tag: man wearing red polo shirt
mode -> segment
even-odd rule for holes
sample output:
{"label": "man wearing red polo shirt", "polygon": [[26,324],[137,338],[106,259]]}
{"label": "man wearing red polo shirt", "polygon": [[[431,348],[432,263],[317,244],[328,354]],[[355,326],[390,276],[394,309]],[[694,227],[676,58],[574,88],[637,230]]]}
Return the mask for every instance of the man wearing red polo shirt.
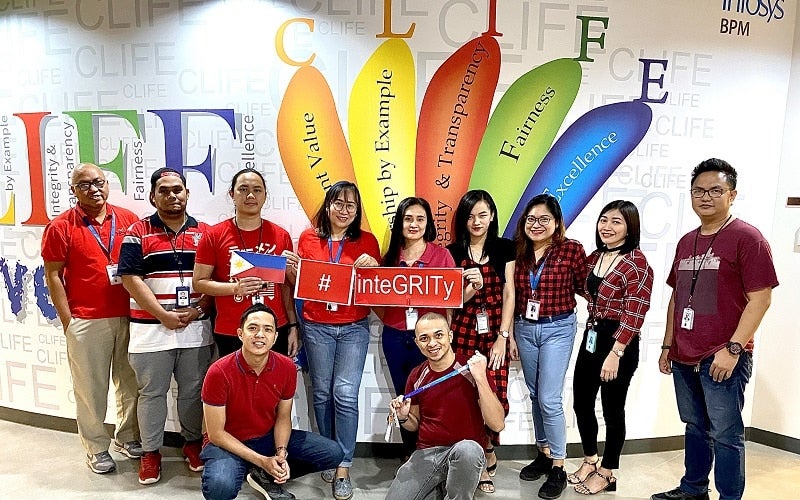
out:
{"label": "man wearing red polo shirt", "polygon": [[237,334],[243,345],[240,349],[220,359],[210,367],[203,384],[202,397],[208,441],[201,454],[204,465],[202,480],[202,492],[206,499],[231,499],[236,498],[246,474],[249,485],[269,499],[294,499],[294,495],[284,490],[282,485],[292,477],[298,477],[313,472],[335,468],[342,461],[343,453],[338,443],[319,435],[291,428],[291,413],[297,378],[294,362],[290,358],[270,350],[277,338],[276,315],[268,306],[257,302],[242,314]]}
{"label": "man wearing red polo shirt", "polygon": [[109,387],[109,369],[115,385],[118,419],[113,448],[130,458],[140,458],[142,453],[136,415],[137,387],[135,375],[128,361],[127,352],[129,337],[129,296],[116,272],[122,240],[126,229],[139,219],[126,209],[108,204],[109,186],[102,171],[94,164],[81,164],[73,170],[70,189],[77,199],[77,205],[52,220],[44,230],[41,253],[44,261],[46,283],[67,339],[67,349],[76,403],[76,417],[79,435],[87,454],[87,464],[93,472],[100,474],[115,471],[116,464],[108,451],[111,440],[104,427]]}

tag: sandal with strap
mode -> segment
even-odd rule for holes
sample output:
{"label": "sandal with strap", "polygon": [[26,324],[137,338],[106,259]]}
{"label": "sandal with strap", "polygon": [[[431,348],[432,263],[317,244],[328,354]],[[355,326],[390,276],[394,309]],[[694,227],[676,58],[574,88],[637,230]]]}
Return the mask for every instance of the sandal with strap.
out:
{"label": "sandal with strap", "polygon": [[[495,462],[492,466],[487,465],[486,470],[489,476],[491,477],[495,477],[497,469],[497,458]],[[485,455],[494,454],[494,447],[487,449],[483,450],[485,451]]]}
{"label": "sandal with strap", "polygon": [[[571,484],[577,484],[581,483],[587,479],[592,474],[596,472],[598,468],[599,458],[592,462],[585,459],[579,468],[579,469],[572,473],[567,476],[567,481]],[[578,474],[583,470],[585,465],[591,466],[591,470],[582,478]]]}
{"label": "sandal with strap", "polygon": [[495,493],[495,489],[493,481],[490,479],[484,480],[479,481],[477,487],[481,492],[489,494]]}
{"label": "sandal with strap", "polygon": [[606,482],[605,486],[595,491],[590,490],[584,481],[574,487],[574,490],[578,493],[585,495],[594,495],[606,491],[612,492],[617,490],[617,479],[612,475],[607,476],[598,471],[595,471],[587,477],[587,481],[591,477],[595,475],[601,478]]}

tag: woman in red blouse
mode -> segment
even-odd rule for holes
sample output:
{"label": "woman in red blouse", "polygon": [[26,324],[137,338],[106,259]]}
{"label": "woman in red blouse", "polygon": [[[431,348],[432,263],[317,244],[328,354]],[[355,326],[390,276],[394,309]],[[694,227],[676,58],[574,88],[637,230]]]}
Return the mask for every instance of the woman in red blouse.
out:
{"label": "woman in red blouse", "polygon": [[515,286],[515,315],[514,332],[526,384],[530,393],[538,454],[535,460],[520,471],[520,479],[532,481],[546,474],[547,478],[537,495],[546,499],[558,498],[566,487],[567,479],[563,466],[566,455],[566,421],[563,408],[562,393],[576,333],[576,294],[583,294],[587,273],[586,254],[580,242],[566,238],[562,212],[557,200],[549,194],[540,194],[531,199],[517,224],[515,239],[517,250],[513,278]]}
{"label": "woman in red blouse", "polygon": [[[584,452],[584,461],[578,470],[568,476],[568,480],[579,494],[593,494],[606,490],[614,491],[617,485],[613,470],[618,468],[625,437],[625,403],[628,389],[639,360],[639,337],[645,314],[649,307],[654,274],[639,246],[640,236],[639,212],[630,201],[618,200],[605,205],[598,219],[595,237],[597,248],[588,258],[587,298],[589,315],[576,363],[573,382],[574,407]],[[598,424],[595,414],[595,401],[599,389],[606,428],[605,450],[601,463],[598,457]]]}

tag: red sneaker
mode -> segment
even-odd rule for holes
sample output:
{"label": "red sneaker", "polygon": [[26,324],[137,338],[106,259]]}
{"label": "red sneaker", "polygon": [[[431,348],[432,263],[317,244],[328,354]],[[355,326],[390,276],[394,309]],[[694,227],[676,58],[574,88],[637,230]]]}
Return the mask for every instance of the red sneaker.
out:
{"label": "red sneaker", "polygon": [[183,447],[183,453],[186,458],[190,470],[194,472],[200,472],[204,469],[204,464],[200,456],[202,448],[202,441],[198,440],[194,441],[186,442]]}
{"label": "red sneaker", "polygon": [[162,455],[157,451],[155,452],[145,452],[141,458],[139,472],[139,483],[144,485],[156,483],[160,480],[161,463]]}

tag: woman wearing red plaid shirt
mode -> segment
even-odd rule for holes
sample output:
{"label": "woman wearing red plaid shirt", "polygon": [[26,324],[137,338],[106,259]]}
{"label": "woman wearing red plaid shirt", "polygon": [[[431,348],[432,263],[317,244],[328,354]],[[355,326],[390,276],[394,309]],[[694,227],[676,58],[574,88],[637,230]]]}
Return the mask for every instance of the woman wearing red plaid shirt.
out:
{"label": "woman wearing red plaid shirt", "polygon": [[[653,277],[653,272],[639,247],[640,235],[639,212],[630,201],[618,200],[605,205],[598,219],[595,237],[597,248],[588,258],[587,292],[589,316],[575,367],[573,382],[575,412],[584,452],[584,462],[568,479],[578,493],[593,494],[606,490],[616,491],[616,480],[612,470],[619,468],[619,459],[625,439],[625,404],[628,388],[639,361],[639,337],[645,314],[649,308]],[[597,442],[598,425],[595,413],[595,402],[598,390],[600,391],[606,430],[606,442],[603,459],[599,462]]]}
{"label": "woman wearing red plaid shirt", "polygon": [[546,474],[547,478],[538,492],[539,498],[551,499],[559,497],[567,485],[567,477],[563,467],[566,456],[566,422],[563,407],[562,392],[576,333],[575,294],[583,294],[588,270],[585,251],[580,242],[566,238],[562,211],[556,199],[549,194],[540,194],[531,199],[517,224],[515,239],[517,250],[513,276],[515,287],[515,314],[514,333],[526,383],[530,393],[538,454],[535,460],[520,471],[520,479],[532,481]]}

